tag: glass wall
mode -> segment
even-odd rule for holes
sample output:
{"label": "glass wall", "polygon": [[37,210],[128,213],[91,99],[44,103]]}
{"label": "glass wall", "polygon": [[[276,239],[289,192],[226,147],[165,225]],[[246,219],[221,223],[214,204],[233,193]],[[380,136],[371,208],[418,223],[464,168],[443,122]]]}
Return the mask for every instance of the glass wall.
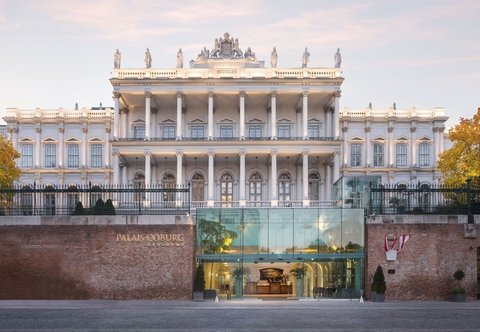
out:
{"label": "glass wall", "polygon": [[235,298],[266,296],[307,297],[314,298],[319,297],[342,298],[359,297],[364,285],[364,209],[322,209],[302,208],[282,209],[230,208],[228,209],[197,209],[197,260],[205,265],[206,289],[219,289],[220,296]]}

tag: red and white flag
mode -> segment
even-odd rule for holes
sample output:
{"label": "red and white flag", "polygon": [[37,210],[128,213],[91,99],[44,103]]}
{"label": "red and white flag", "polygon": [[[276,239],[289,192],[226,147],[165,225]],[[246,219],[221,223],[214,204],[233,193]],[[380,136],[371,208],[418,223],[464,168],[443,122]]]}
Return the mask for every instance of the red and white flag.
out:
{"label": "red and white flag", "polygon": [[398,252],[403,250],[405,246],[406,242],[407,242],[411,235],[409,235],[403,234],[402,236],[401,234],[399,241],[400,241],[398,250],[397,250]]}
{"label": "red and white flag", "polygon": [[392,251],[396,251],[395,250],[394,248],[397,242],[397,238],[395,235],[393,238],[393,242],[391,246],[389,246],[388,236],[386,235],[385,234],[384,244],[384,248],[386,252]]}

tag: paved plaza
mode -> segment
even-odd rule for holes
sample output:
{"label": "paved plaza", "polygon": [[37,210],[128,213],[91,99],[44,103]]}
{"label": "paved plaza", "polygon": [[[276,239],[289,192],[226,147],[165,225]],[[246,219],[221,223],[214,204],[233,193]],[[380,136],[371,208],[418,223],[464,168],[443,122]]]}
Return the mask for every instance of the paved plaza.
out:
{"label": "paved plaza", "polygon": [[463,303],[441,302],[399,302],[388,301],[384,303],[365,302],[361,304],[358,300],[299,300],[265,301],[248,299],[215,302],[171,301],[100,301],[96,300],[78,301],[0,301],[0,332],[13,331],[17,332],[52,331],[84,332],[97,331],[131,331],[135,332],[174,331],[228,332],[241,331],[332,331],[336,332],[351,331],[368,331],[372,332],[389,331],[401,332],[406,331],[480,331],[480,300]]}

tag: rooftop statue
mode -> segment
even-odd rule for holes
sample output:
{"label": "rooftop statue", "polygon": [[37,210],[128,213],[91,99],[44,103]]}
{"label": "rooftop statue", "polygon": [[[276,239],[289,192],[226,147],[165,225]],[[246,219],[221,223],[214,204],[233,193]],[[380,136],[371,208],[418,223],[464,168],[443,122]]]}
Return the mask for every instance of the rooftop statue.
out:
{"label": "rooftop statue", "polygon": [[245,58],[250,61],[255,62],[257,61],[256,57],[254,52],[252,52],[250,47],[248,47],[248,48],[244,55]]}
{"label": "rooftop statue", "polygon": [[151,54],[148,48],[147,47],[147,51],[145,53],[145,60],[146,68],[151,68],[152,63],[152,59]]}
{"label": "rooftop statue", "polygon": [[305,47],[305,50],[302,56],[302,68],[307,68],[307,65],[309,61],[310,54],[307,49],[309,48]]}
{"label": "rooftop statue", "polygon": [[243,55],[243,53],[239,47],[239,43],[238,38],[236,38],[233,44],[232,52],[233,51],[235,55],[235,57],[242,57]]}
{"label": "rooftop statue", "polygon": [[271,53],[271,68],[276,68],[277,66],[278,55],[277,54],[276,47],[274,47],[272,52]]}
{"label": "rooftop statue", "polygon": [[342,59],[341,58],[340,50],[338,47],[337,51],[334,56],[335,64],[335,68],[340,68],[341,66]]}
{"label": "rooftop statue", "polygon": [[120,54],[119,49],[116,49],[116,53],[114,55],[114,69],[120,69],[121,65],[121,52]]}
{"label": "rooftop statue", "polygon": [[179,50],[177,54],[177,59],[176,68],[183,68],[183,53],[181,48],[179,48]]}

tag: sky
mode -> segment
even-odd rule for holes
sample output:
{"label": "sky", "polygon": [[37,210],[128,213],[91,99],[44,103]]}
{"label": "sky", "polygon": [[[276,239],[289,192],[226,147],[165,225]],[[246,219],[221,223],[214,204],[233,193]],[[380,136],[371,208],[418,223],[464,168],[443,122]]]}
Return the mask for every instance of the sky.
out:
{"label": "sky", "polygon": [[300,68],[303,50],[307,47],[310,54],[309,68],[334,67],[334,53],[340,48],[342,59],[342,75],[344,79],[339,107],[362,111],[372,102],[372,109],[387,109],[395,103],[397,108],[430,110],[436,107],[445,107],[448,127],[458,124],[460,117],[472,118],[480,104],[480,1],[474,0],[326,0],[246,0],[240,1],[188,0],[0,0],[0,117],[4,117],[6,108],[28,109],[73,109],[76,102],[80,107],[113,106],[111,79],[114,52],[119,49],[122,54],[122,68],[145,68],[144,53],[148,47],[152,55],[152,68],[175,68],[178,48],[183,50],[186,68],[190,59],[195,59],[202,48],[212,49],[215,39],[223,36],[225,32],[238,39],[241,50],[251,47],[259,60],[269,66],[270,52],[276,46],[279,68]]}

